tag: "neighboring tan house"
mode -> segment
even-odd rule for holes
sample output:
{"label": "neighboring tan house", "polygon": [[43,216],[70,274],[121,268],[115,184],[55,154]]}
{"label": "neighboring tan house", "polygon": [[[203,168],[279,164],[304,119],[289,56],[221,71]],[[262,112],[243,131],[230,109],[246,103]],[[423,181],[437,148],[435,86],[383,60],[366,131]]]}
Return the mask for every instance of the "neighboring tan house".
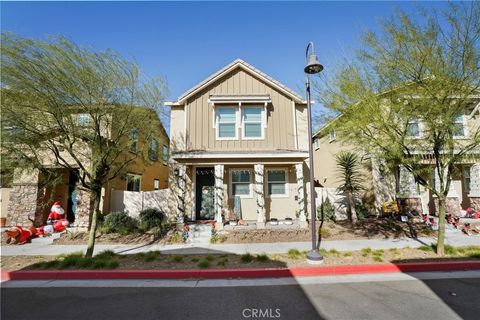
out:
{"label": "neighboring tan house", "polygon": [[[2,179],[2,196],[1,216],[6,218],[6,225],[30,225],[28,218],[34,218],[36,224],[44,224],[53,201],[59,201],[64,209],[69,220],[78,226],[86,226],[92,209],[89,192],[81,188],[77,169],[69,169],[56,163],[55,157],[46,154],[41,165],[56,176],[57,182],[53,185],[47,180],[51,179],[41,170],[23,170],[15,169],[9,179]],[[169,138],[158,116],[155,111],[147,110],[152,113],[148,117],[153,133],[148,137],[142,135],[137,128],[130,128],[129,139],[121,142],[127,144],[119,159],[132,160],[120,175],[111,180],[103,186],[100,208],[103,213],[110,213],[110,199],[112,190],[138,191],[150,191],[168,188],[168,176]],[[78,126],[88,125],[89,117],[87,113],[74,114]],[[111,120],[112,126],[105,129],[105,136],[110,137],[116,131],[115,124],[119,123]],[[79,157],[90,153],[88,147],[82,148],[77,145]],[[70,163],[76,163],[65,154],[61,156]],[[2,178],[8,177],[2,174]]]}
{"label": "neighboring tan house", "polygon": [[174,102],[167,103],[171,108],[171,141],[172,177],[170,186],[174,194],[173,213],[179,222],[201,220],[216,220],[218,229],[222,227],[224,222],[235,218],[235,209],[242,219],[261,228],[271,219],[283,220],[290,217],[302,226],[306,226],[306,197],[308,169],[308,146],[306,101],[298,94],[239,58],[184,93]]}
{"label": "neighboring tan house", "polygon": [[[382,203],[398,199],[401,205],[416,209],[421,212],[435,214],[438,206],[438,202],[429,190],[415,182],[413,175],[404,168],[399,167],[391,172],[386,166],[381,159],[376,159],[365,152],[361,146],[351,144],[337,136],[333,123],[337,118],[320,129],[313,137],[315,180],[323,186],[335,188],[339,187],[339,180],[334,178],[336,169],[335,156],[342,151],[350,151],[355,152],[368,172],[364,172],[365,182],[367,190],[373,187],[374,207],[378,213],[381,209]],[[461,208],[465,210],[471,206],[480,211],[480,157],[478,148],[471,152],[471,157],[463,160],[456,167],[454,171],[450,189],[447,199],[447,213],[459,214]],[[480,105],[476,101],[461,115],[457,119],[457,143],[462,143],[469,140],[469,133],[474,131],[480,124]],[[415,139],[422,139],[423,124],[418,120],[411,120],[408,125],[408,131],[410,136]],[[428,154],[419,154],[424,160],[426,166],[433,166]],[[435,176],[424,178],[435,180]]]}

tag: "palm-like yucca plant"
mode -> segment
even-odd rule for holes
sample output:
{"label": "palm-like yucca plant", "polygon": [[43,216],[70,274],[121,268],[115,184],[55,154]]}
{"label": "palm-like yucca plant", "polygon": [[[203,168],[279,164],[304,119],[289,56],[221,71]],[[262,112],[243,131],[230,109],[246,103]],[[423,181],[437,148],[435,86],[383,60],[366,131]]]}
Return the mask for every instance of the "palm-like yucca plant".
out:
{"label": "palm-like yucca plant", "polygon": [[362,184],[362,176],[358,157],[355,153],[343,151],[336,155],[337,172],[342,184],[339,189],[347,194],[347,215],[349,220],[354,224],[357,219],[357,217],[352,214],[352,211],[355,206],[355,197],[358,192],[363,189]]}

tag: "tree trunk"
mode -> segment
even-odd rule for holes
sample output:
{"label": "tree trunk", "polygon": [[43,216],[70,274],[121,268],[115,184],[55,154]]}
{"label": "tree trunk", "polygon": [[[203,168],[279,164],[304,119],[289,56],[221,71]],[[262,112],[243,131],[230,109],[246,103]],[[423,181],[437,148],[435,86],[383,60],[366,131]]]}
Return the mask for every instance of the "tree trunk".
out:
{"label": "tree trunk", "polygon": [[354,204],[352,192],[347,192],[347,216],[352,225],[352,226],[356,224],[356,218],[353,213]]}
{"label": "tree trunk", "polygon": [[436,253],[439,255],[444,255],[444,251],[445,231],[445,225],[446,203],[446,197],[442,196],[438,198],[439,204],[439,212],[438,229],[438,233]]}
{"label": "tree trunk", "polygon": [[95,242],[98,218],[99,216],[100,206],[101,188],[100,191],[92,191],[91,194],[93,198],[93,212],[91,216],[89,235],[86,253],[85,252],[85,257],[90,257],[90,259],[93,255]]}

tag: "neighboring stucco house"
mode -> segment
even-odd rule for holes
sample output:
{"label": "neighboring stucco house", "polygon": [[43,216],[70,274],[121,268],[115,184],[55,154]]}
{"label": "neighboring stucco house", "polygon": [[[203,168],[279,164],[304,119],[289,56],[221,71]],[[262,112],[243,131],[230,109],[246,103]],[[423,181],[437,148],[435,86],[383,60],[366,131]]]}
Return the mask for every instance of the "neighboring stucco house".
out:
{"label": "neighboring stucco house", "polygon": [[[403,205],[426,213],[435,214],[438,207],[438,202],[429,190],[416,183],[413,175],[404,168],[399,167],[392,170],[386,167],[382,160],[372,157],[360,146],[352,144],[338,136],[340,133],[335,131],[333,123],[339,120],[339,117],[317,131],[313,138],[315,180],[326,187],[335,188],[339,186],[338,180],[332,178],[336,169],[335,156],[342,151],[352,151],[357,153],[365,170],[365,185],[368,190],[372,190],[375,210],[380,213],[382,203],[393,200],[397,200]],[[455,168],[447,200],[447,213],[459,214],[460,208],[465,209],[472,207],[480,211],[480,151],[478,147],[470,152],[470,156],[458,163]],[[469,142],[469,135],[480,127],[480,104],[474,100],[468,109],[457,117],[455,138],[458,144]],[[412,119],[408,124],[408,133],[412,139],[422,139],[424,126],[420,120]],[[422,158],[426,166],[434,166],[428,154],[416,154]],[[424,177],[434,182],[436,175],[431,177]]]}
{"label": "neighboring stucco house", "polygon": [[171,140],[172,176],[170,185],[174,195],[172,211],[179,223],[198,220],[216,220],[218,229],[222,227],[224,222],[234,218],[236,206],[238,218],[240,208],[242,219],[263,228],[268,220],[275,218],[279,220],[290,218],[297,220],[299,225],[306,226],[306,197],[308,169],[308,146],[306,101],[298,94],[239,58],[229,64],[183,94],[174,102],[167,103],[171,108]]}
{"label": "neighboring stucco house", "polygon": [[[37,224],[44,224],[53,201],[59,201],[64,209],[69,220],[78,226],[87,226],[92,207],[89,193],[81,188],[78,175],[78,169],[71,169],[57,162],[52,154],[45,153],[41,165],[54,175],[47,177],[43,171],[38,169],[26,170],[13,169],[13,175],[2,175],[2,181],[1,216],[6,218],[6,225],[30,225],[28,218],[34,218]],[[126,146],[118,158],[122,161],[133,160],[118,175],[103,186],[100,208],[103,213],[110,213],[110,201],[112,190],[145,191],[164,189],[168,187],[168,170],[169,138],[156,112],[151,110],[143,110],[140,112],[149,112],[148,119],[151,131],[148,137],[143,135],[138,128],[129,128],[130,132],[128,139],[120,140]],[[91,152],[87,145],[83,146],[79,144],[75,147],[77,157],[85,157],[83,164],[88,165],[89,160],[88,156]],[[88,113],[73,114],[78,127],[88,127],[90,119]],[[115,135],[117,123],[113,111],[111,125],[104,129],[104,138],[108,139]],[[60,155],[74,168],[75,163],[71,156],[65,152]],[[58,180],[54,185],[46,182],[53,176]]]}

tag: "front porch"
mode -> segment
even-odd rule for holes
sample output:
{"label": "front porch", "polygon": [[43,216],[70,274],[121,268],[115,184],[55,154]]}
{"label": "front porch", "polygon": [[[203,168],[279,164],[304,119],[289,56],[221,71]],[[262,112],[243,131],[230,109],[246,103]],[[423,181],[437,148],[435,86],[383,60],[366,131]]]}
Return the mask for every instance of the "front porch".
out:
{"label": "front porch", "polygon": [[240,161],[232,159],[225,159],[222,163],[202,161],[178,161],[173,163],[172,168],[171,187],[176,206],[174,208],[176,223],[181,224],[188,222],[207,220],[214,220],[217,230],[243,230],[274,228],[307,228],[307,185],[305,177],[309,171],[304,159],[287,159],[273,163],[271,159],[256,159]]}

